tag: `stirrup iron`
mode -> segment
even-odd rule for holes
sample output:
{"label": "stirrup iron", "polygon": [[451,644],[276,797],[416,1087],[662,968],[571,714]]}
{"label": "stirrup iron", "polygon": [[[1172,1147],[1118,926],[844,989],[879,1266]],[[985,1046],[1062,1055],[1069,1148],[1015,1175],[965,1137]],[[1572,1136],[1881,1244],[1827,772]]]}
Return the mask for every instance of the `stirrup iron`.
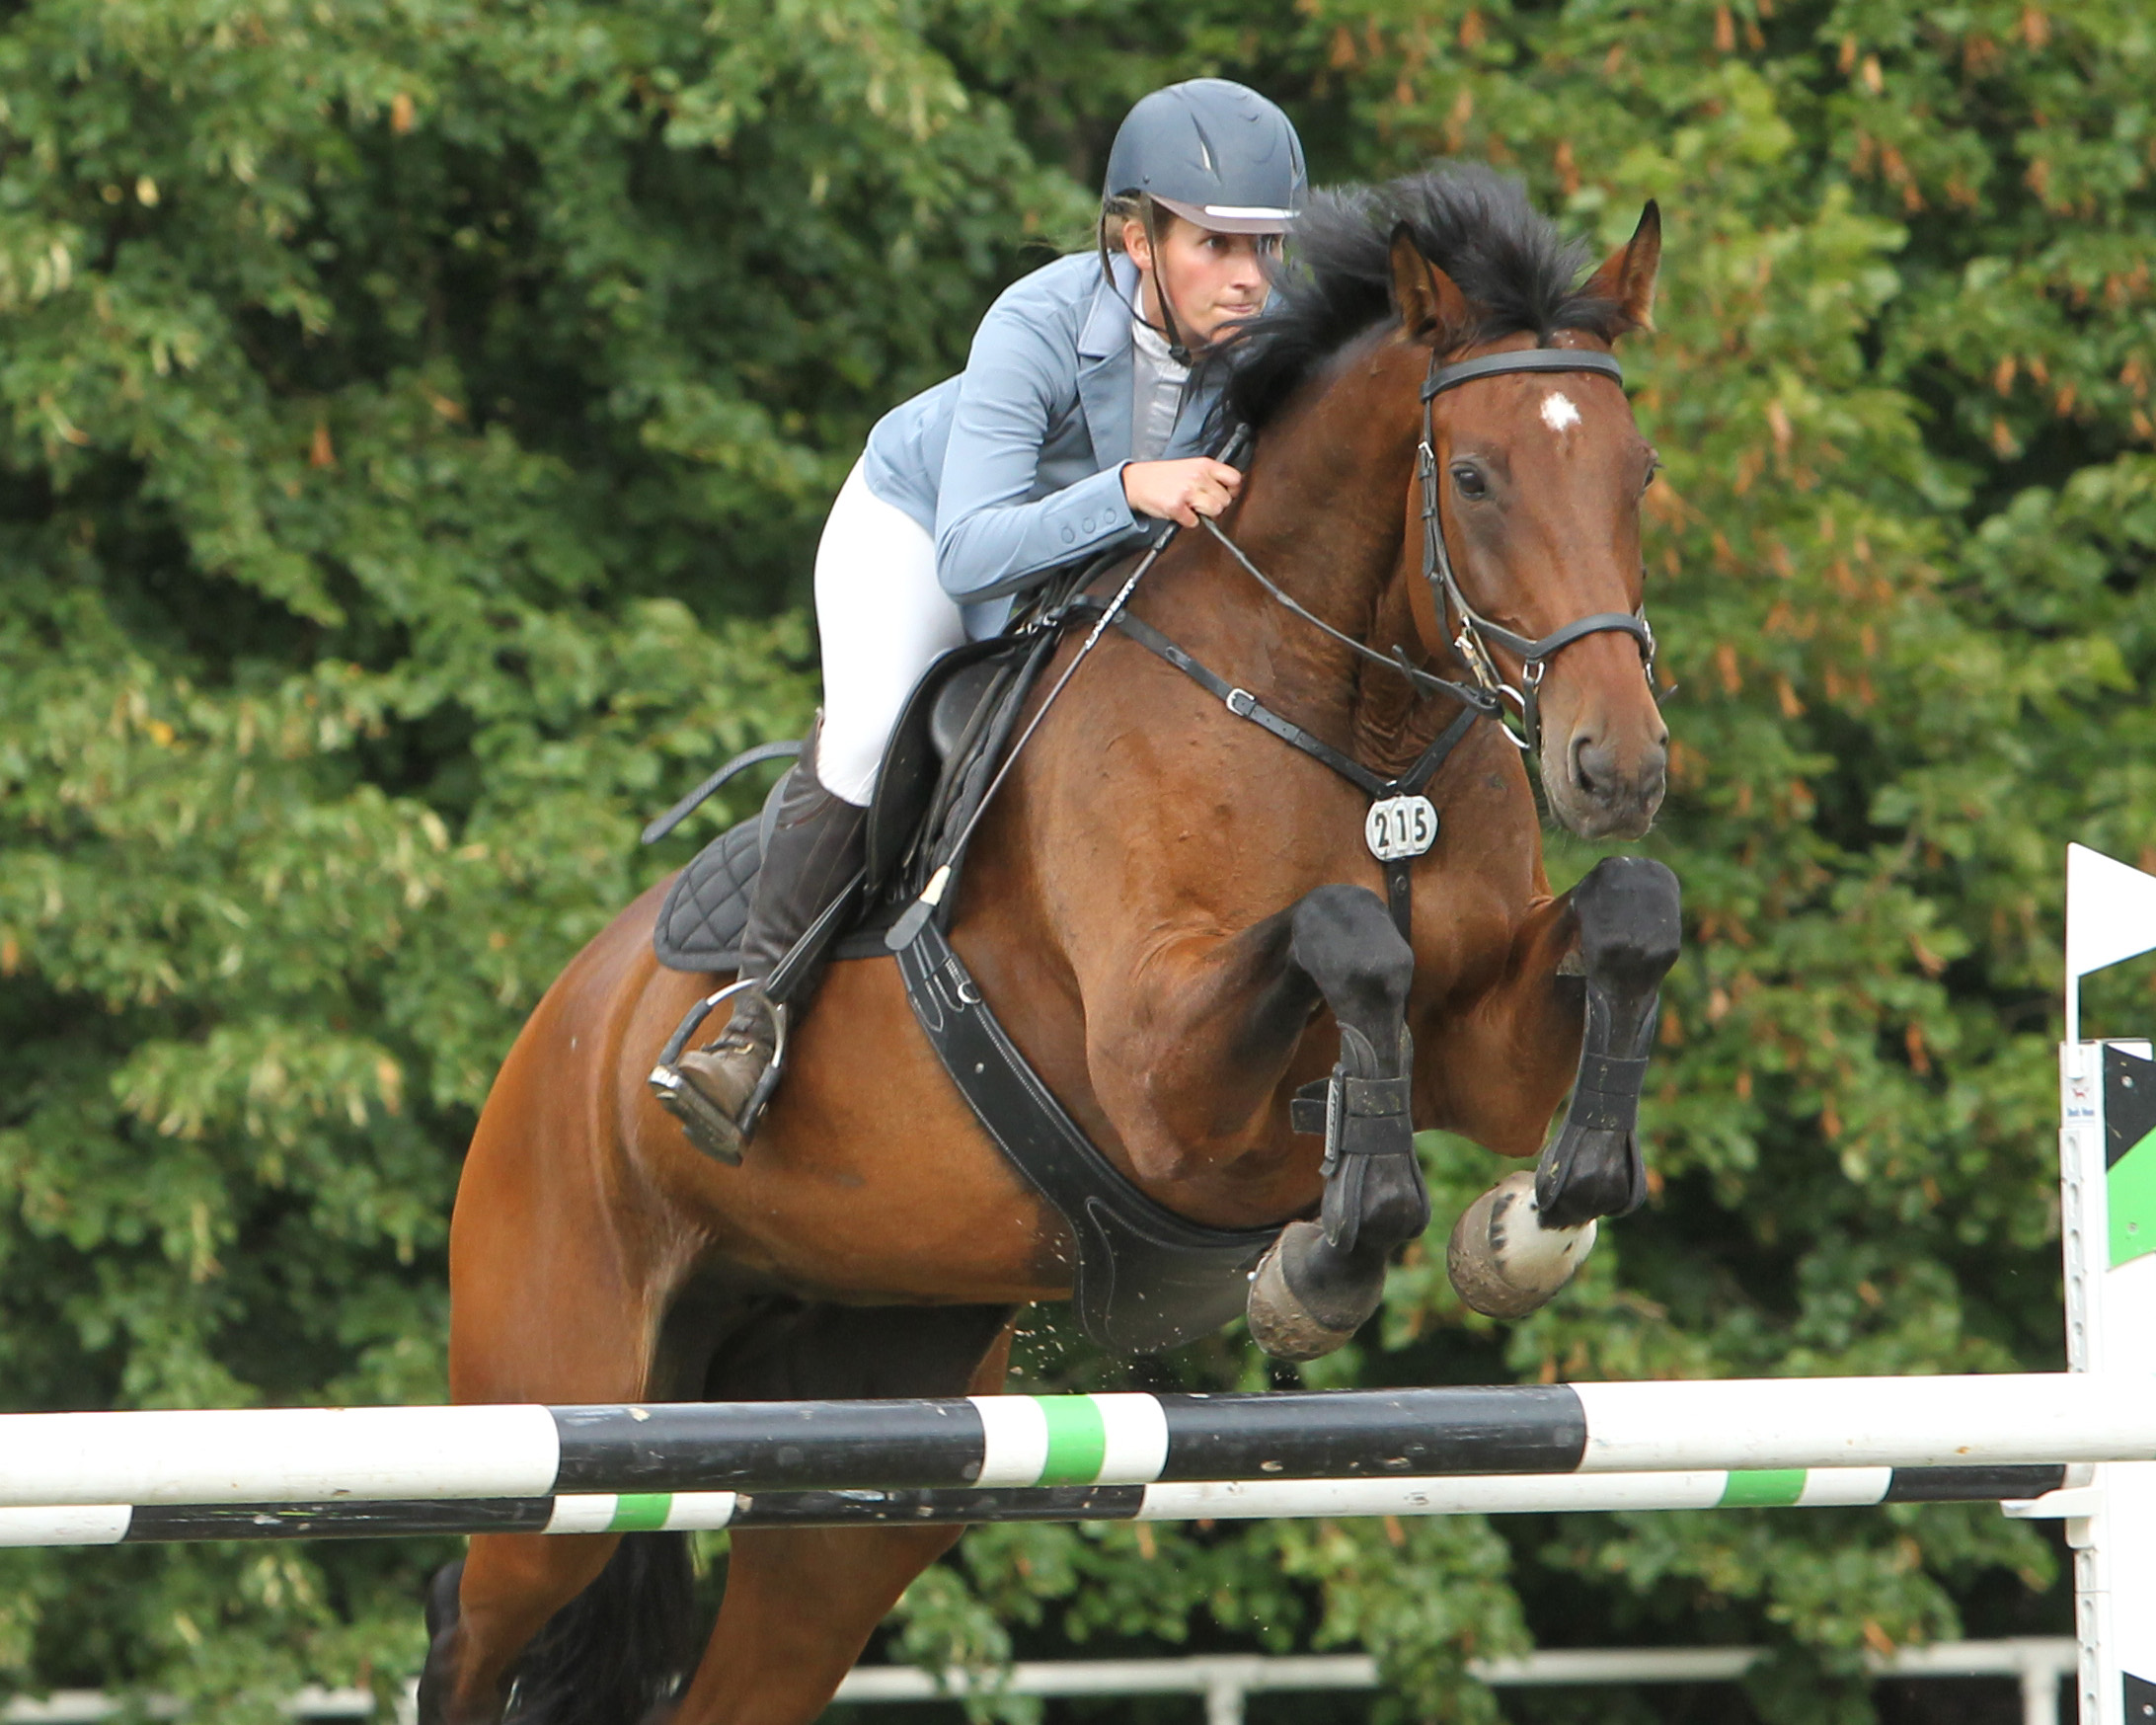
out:
{"label": "stirrup iron", "polygon": [[[696,1147],[730,1165],[738,1165],[744,1143],[751,1137],[782,1074],[788,1040],[789,1007],[763,994],[764,979],[743,979],[720,989],[696,1003],[669,1038],[646,1082],[657,1101],[680,1122]],[[760,994],[774,1026],[773,1055],[736,1120],[721,1113],[674,1066],[692,1038],[718,1006],[751,989]]]}

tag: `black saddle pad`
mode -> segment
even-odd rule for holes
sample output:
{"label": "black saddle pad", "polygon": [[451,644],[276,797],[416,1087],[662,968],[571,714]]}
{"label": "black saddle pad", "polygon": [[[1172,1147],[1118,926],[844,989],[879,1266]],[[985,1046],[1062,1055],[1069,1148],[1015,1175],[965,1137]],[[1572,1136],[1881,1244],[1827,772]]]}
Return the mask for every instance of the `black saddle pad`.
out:
{"label": "black saddle pad", "polygon": [[662,905],[654,933],[654,952],[660,963],[668,968],[699,973],[732,972],[738,964],[738,944],[746,919],[750,893],[761,859],[760,817],[754,817],[724,832],[705,847],[677,877]]}

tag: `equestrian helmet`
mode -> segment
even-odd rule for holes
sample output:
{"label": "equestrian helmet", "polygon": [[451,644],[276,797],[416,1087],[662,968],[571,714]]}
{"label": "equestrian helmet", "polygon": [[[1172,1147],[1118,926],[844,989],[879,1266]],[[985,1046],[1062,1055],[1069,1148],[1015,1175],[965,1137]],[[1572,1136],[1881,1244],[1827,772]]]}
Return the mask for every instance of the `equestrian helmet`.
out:
{"label": "equestrian helmet", "polygon": [[1203,77],[1169,86],[1142,98],[1123,119],[1111,149],[1103,197],[1141,193],[1184,219],[1215,232],[1282,234],[1300,211],[1307,184],[1303,154],[1294,126],[1277,105],[1239,83]]}

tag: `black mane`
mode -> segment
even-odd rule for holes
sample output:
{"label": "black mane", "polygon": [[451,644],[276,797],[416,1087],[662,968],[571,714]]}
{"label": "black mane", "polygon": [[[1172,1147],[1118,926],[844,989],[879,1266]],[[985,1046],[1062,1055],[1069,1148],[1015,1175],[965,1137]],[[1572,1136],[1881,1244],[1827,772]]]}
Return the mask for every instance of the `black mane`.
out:
{"label": "black mane", "polygon": [[1529,331],[1545,342],[1559,330],[1579,330],[1611,341],[1631,326],[1619,303],[1577,285],[1589,254],[1583,242],[1563,239],[1553,222],[1530,207],[1521,184],[1477,165],[1449,165],[1376,186],[1317,194],[1297,222],[1272,305],[1232,339],[1226,406],[1233,418],[1262,427],[1317,365],[1391,313],[1389,244],[1395,225],[1405,220],[1423,254],[1445,272],[1481,314],[1477,343]]}

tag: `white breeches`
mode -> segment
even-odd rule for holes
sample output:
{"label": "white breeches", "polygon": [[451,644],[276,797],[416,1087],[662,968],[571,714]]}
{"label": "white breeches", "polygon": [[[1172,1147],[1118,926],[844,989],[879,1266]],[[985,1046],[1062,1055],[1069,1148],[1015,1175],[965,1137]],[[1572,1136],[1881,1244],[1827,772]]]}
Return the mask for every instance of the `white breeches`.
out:
{"label": "white breeches", "polygon": [[815,558],[814,592],[823,677],[823,725],[814,765],[816,776],[829,792],[858,807],[869,805],[885,745],[911,690],[936,658],[966,640],[961,608],[938,585],[933,537],[907,514],[869,492],[858,460],[830,510]]}

